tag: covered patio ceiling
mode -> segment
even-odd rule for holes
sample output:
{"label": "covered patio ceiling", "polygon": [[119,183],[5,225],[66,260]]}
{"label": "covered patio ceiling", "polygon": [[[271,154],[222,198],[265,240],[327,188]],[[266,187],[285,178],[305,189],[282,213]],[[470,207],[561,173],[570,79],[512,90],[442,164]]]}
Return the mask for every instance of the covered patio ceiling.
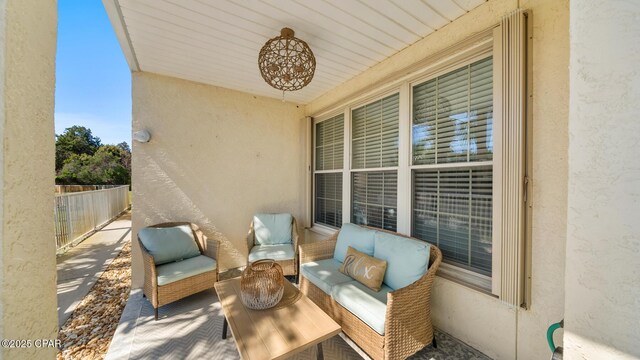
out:
{"label": "covered patio ceiling", "polygon": [[262,79],[257,66],[258,52],[267,40],[279,34],[282,27],[290,27],[296,32],[296,36],[306,41],[315,53],[317,64],[315,76],[311,84],[301,90],[286,95],[287,100],[299,103],[307,103],[324,93],[444,26],[487,0],[204,0],[103,0],[130,67],[134,71],[145,71],[281,99],[282,93],[266,84]]}

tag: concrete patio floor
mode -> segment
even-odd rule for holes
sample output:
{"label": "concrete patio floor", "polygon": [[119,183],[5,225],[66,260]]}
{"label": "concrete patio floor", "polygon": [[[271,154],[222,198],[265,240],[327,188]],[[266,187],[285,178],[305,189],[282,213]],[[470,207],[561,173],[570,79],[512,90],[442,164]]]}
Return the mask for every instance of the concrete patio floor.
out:
{"label": "concrete patio floor", "polygon": [[[105,359],[110,360],[133,359],[241,359],[230,332],[227,340],[222,340],[223,313],[215,291],[211,289],[159,308],[159,320],[155,322],[153,308],[143,296],[141,290],[133,290],[121,318]],[[488,357],[445,333],[435,332],[439,348],[427,347],[410,359],[440,360],[448,359],[489,359]],[[328,360],[357,359],[370,359],[345,336],[341,334],[323,342],[324,358]],[[316,359],[315,346],[291,358],[296,360],[309,359]]]}
{"label": "concrete patio floor", "polygon": [[131,213],[127,212],[65,253],[57,257],[57,287],[58,309],[58,327],[62,326],[71,315],[79,303],[91,289],[102,273],[119,253],[124,245],[131,237]]}

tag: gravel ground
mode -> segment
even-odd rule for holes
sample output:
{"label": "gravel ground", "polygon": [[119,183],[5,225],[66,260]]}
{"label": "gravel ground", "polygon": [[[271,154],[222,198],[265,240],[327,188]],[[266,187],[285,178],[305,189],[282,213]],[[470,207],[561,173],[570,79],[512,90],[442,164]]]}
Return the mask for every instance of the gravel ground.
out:
{"label": "gravel ground", "polygon": [[62,348],[57,355],[57,359],[104,359],[129,295],[131,284],[131,243],[127,242],[123,247],[122,251],[111,263],[60,330],[58,337],[62,344]]}

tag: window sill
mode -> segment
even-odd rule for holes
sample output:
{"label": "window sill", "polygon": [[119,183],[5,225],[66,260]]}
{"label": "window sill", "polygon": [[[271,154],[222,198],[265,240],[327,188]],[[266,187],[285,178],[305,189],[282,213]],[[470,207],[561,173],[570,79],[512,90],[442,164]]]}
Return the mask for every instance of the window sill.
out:
{"label": "window sill", "polygon": [[492,286],[490,277],[478,274],[462,268],[442,262],[437,273],[438,276],[454,282],[480,292],[493,297],[498,298],[491,291]]}

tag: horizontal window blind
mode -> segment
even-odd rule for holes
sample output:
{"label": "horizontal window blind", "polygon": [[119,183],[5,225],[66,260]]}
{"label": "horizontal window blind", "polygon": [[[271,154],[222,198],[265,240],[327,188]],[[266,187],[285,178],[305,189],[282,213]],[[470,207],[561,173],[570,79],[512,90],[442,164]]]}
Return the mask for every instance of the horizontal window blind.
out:
{"label": "horizontal window blind", "polygon": [[412,128],[413,156],[412,163],[416,165],[493,160],[493,57],[488,57],[413,87],[413,121]]}
{"label": "horizontal window blind", "polygon": [[344,139],[344,114],[340,114],[334,117],[316,124],[315,139],[315,170],[326,170],[343,169]]}
{"label": "horizontal window blind", "polygon": [[315,204],[314,219],[315,223],[322,224],[338,228],[342,226],[342,181],[343,177],[340,171],[335,173],[325,173],[315,174]]}
{"label": "horizontal window blind", "polygon": [[352,222],[356,224],[366,225],[392,231],[396,231],[397,225],[397,171],[384,171],[382,172],[354,172],[352,176]]}
{"label": "horizontal window blind", "polygon": [[397,93],[353,110],[352,111],[352,168],[356,169],[388,167],[398,166],[399,102],[399,94]]}
{"label": "horizontal window blind", "polygon": [[442,251],[445,261],[456,264],[487,276],[491,275],[492,263],[492,166],[440,170],[414,170],[413,175],[413,236],[437,245]]}

